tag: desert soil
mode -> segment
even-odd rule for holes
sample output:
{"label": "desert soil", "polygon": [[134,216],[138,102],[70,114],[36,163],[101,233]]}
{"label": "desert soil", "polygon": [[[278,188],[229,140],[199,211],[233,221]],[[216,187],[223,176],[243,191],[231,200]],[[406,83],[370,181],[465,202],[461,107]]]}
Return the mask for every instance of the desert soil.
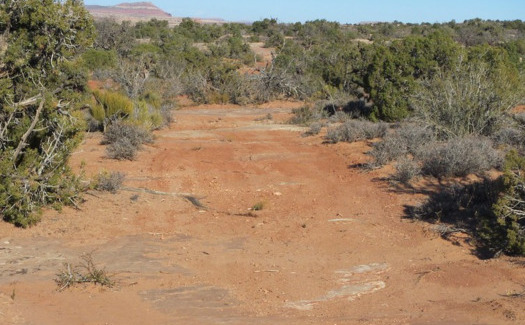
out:
{"label": "desert soil", "polygon": [[[523,291],[525,284],[525,259],[504,258],[481,260],[474,256],[468,238],[458,236],[454,242],[444,240],[427,224],[406,219],[404,209],[421,201],[425,196],[407,191],[395,191],[385,179],[389,170],[365,172],[352,166],[367,161],[368,143],[325,145],[321,136],[302,137],[303,128],[285,124],[295,103],[276,103],[255,108],[216,106],[187,107],[174,112],[175,121],[167,128],[156,132],[156,141],[140,152],[136,161],[106,160],[100,134],[89,134],[70,162],[77,171],[83,163],[88,178],[104,170],[126,172],[125,188],[116,194],[89,191],[79,210],[45,211],[41,223],[29,229],[17,229],[5,223],[0,223],[0,324],[382,324],[525,324],[525,298],[512,296]],[[117,283],[113,288],[82,284],[59,292],[54,279],[64,263],[79,264],[83,253],[90,253],[96,265],[107,270]],[[197,199],[205,207],[196,206],[184,197],[186,193]],[[263,210],[249,210],[259,202]]]}

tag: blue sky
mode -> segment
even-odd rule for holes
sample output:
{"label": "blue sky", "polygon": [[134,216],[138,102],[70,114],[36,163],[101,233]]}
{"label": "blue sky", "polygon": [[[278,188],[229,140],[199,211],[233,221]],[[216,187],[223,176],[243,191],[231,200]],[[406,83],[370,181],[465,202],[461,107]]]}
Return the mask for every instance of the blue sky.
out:
{"label": "blue sky", "polygon": [[[266,18],[276,18],[280,22],[292,22],[322,19],[344,23],[357,23],[367,21],[397,21],[414,23],[427,22],[447,22],[453,20],[460,22],[466,19],[479,18],[497,20],[506,20],[525,19],[525,0],[413,0],[312,0],[263,0],[259,1],[247,0],[171,0],[152,0],[154,4],[175,16],[186,17],[221,18],[230,21],[254,21]],[[124,2],[134,2],[129,0],[84,0],[86,5],[113,5]]]}

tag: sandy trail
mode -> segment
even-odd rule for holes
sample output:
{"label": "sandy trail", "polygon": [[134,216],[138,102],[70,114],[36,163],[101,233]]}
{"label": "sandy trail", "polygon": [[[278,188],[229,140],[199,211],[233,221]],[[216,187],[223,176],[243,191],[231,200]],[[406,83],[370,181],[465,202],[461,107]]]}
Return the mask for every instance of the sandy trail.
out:
{"label": "sandy trail", "polygon": [[[471,254],[471,247],[462,239],[455,246],[429,230],[429,226],[404,219],[404,205],[415,205],[422,196],[392,191],[383,179],[387,171],[362,172],[349,166],[366,161],[367,143],[324,145],[321,137],[301,137],[302,128],[282,123],[291,116],[289,103],[275,107],[251,108],[205,106],[184,108],[174,113],[176,121],[167,129],[157,132],[155,144],[144,149],[135,162],[107,160],[100,142],[100,135],[90,134],[70,161],[75,169],[85,162],[88,177],[102,170],[123,171],[127,174],[125,187],[176,193],[191,193],[208,208],[202,210],[181,197],[123,190],[114,195],[96,192],[87,195],[81,210],[47,211],[39,225],[27,230],[15,229],[0,223],[0,324],[500,324],[519,324],[525,322],[525,298],[512,298],[505,295],[523,291],[525,284],[524,260],[507,258],[482,261]],[[114,275],[118,285],[113,288],[82,286],[59,292],[53,280],[64,262],[78,263],[83,252],[91,252],[95,263]],[[259,211],[248,210],[258,202],[264,207]]]}

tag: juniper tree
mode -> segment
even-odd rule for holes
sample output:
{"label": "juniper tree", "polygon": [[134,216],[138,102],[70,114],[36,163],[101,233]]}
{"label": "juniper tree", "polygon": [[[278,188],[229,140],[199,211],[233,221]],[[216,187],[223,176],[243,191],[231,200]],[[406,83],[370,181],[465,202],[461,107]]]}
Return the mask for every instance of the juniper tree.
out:
{"label": "juniper tree", "polygon": [[79,111],[85,91],[87,73],[81,68],[80,55],[93,42],[94,32],[92,20],[81,1],[73,0],[0,0],[0,214],[4,220],[25,227],[37,221],[40,208],[49,204],[58,205],[73,203],[77,194],[76,179],[67,166],[67,160],[72,150],[79,142],[84,125],[84,121]]}

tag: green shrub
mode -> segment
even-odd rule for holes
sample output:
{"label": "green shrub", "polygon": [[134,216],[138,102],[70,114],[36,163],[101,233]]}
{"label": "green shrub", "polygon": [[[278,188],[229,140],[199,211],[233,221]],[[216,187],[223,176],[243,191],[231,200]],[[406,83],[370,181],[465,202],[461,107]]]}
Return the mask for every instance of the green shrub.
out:
{"label": "green shrub", "polygon": [[[48,205],[58,210],[64,205],[76,205],[81,199],[81,195],[83,188],[80,177],[73,174],[70,168],[64,165],[56,165],[57,169],[56,174],[46,173],[40,176],[31,174],[29,170],[21,173],[21,169],[15,170],[6,158],[0,160],[0,173],[6,176],[0,177],[0,212],[3,220],[13,224],[18,227],[26,228],[40,222],[41,207]],[[27,166],[19,166],[19,168],[25,168],[30,167],[36,169],[43,166],[40,164],[35,164],[37,156],[36,152],[26,152],[33,157],[27,161]]]}
{"label": "green shrub", "polygon": [[258,202],[251,207],[251,210],[254,211],[260,211],[264,209],[265,203],[261,201],[259,202]]}
{"label": "green shrub", "polygon": [[161,128],[166,123],[161,113],[160,108],[156,108],[156,107],[149,104],[145,101],[141,100],[136,103],[135,105],[133,114],[129,117],[129,122],[142,128],[148,130],[153,130]]}
{"label": "green shrub", "polygon": [[264,45],[265,48],[280,47],[285,43],[285,39],[283,35],[281,33],[277,32],[273,32],[272,35],[269,36],[265,42]]}
{"label": "green shrub", "polygon": [[437,70],[448,71],[459,60],[461,48],[447,33],[437,30],[422,36],[410,36],[388,42],[376,42],[364,80],[365,91],[369,93],[374,103],[373,117],[387,121],[399,121],[410,115],[413,107],[410,102],[410,98],[416,90],[418,80],[432,77]]}
{"label": "green shrub", "polygon": [[91,115],[93,118],[94,119],[99,122],[103,122],[105,120],[106,116],[106,114],[103,106],[97,103],[95,103],[95,104],[91,106]]}
{"label": "green shrub", "polygon": [[96,70],[101,69],[113,68],[116,64],[117,60],[117,55],[115,51],[109,51],[101,49],[88,49],[83,55],[82,57],[87,68],[88,68],[92,71]]}
{"label": "green shrub", "polygon": [[95,35],[92,18],[79,1],[38,1],[20,0],[12,2],[3,1],[0,6],[0,32],[1,36],[0,65],[0,218],[21,227],[26,227],[37,223],[42,206],[59,208],[63,205],[76,205],[82,188],[78,179],[67,165],[67,160],[82,138],[82,132],[85,128],[84,117],[79,108],[84,105],[87,76],[87,71],[80,56],[92,43]]}
{"label": "green shrub", "polygon": [[156,109],[160,109],[162,105],[162,96],[158,93],[154,91],[148,91],[142,96],[141,97],[142,100]]}
{"label": "green shrub", "polygon": [[516,151],[510,151],[506,158],[504,174],[501,179],[502,188],[492,209],[493,214],[485,214],[478,227],[481,240],[485,246],[495,253],[502,252],[512,255],[525,255],[525,158],[518,155]]}
{"label": "green shrub", "polygon": [[218,87],[220,92],[229,103],[240,105],[245,105],[251,101],[252,93],[251,86],[247,79],[248,77],[239,73],[238,71],[232,71],[223,76],[222,81]]}

